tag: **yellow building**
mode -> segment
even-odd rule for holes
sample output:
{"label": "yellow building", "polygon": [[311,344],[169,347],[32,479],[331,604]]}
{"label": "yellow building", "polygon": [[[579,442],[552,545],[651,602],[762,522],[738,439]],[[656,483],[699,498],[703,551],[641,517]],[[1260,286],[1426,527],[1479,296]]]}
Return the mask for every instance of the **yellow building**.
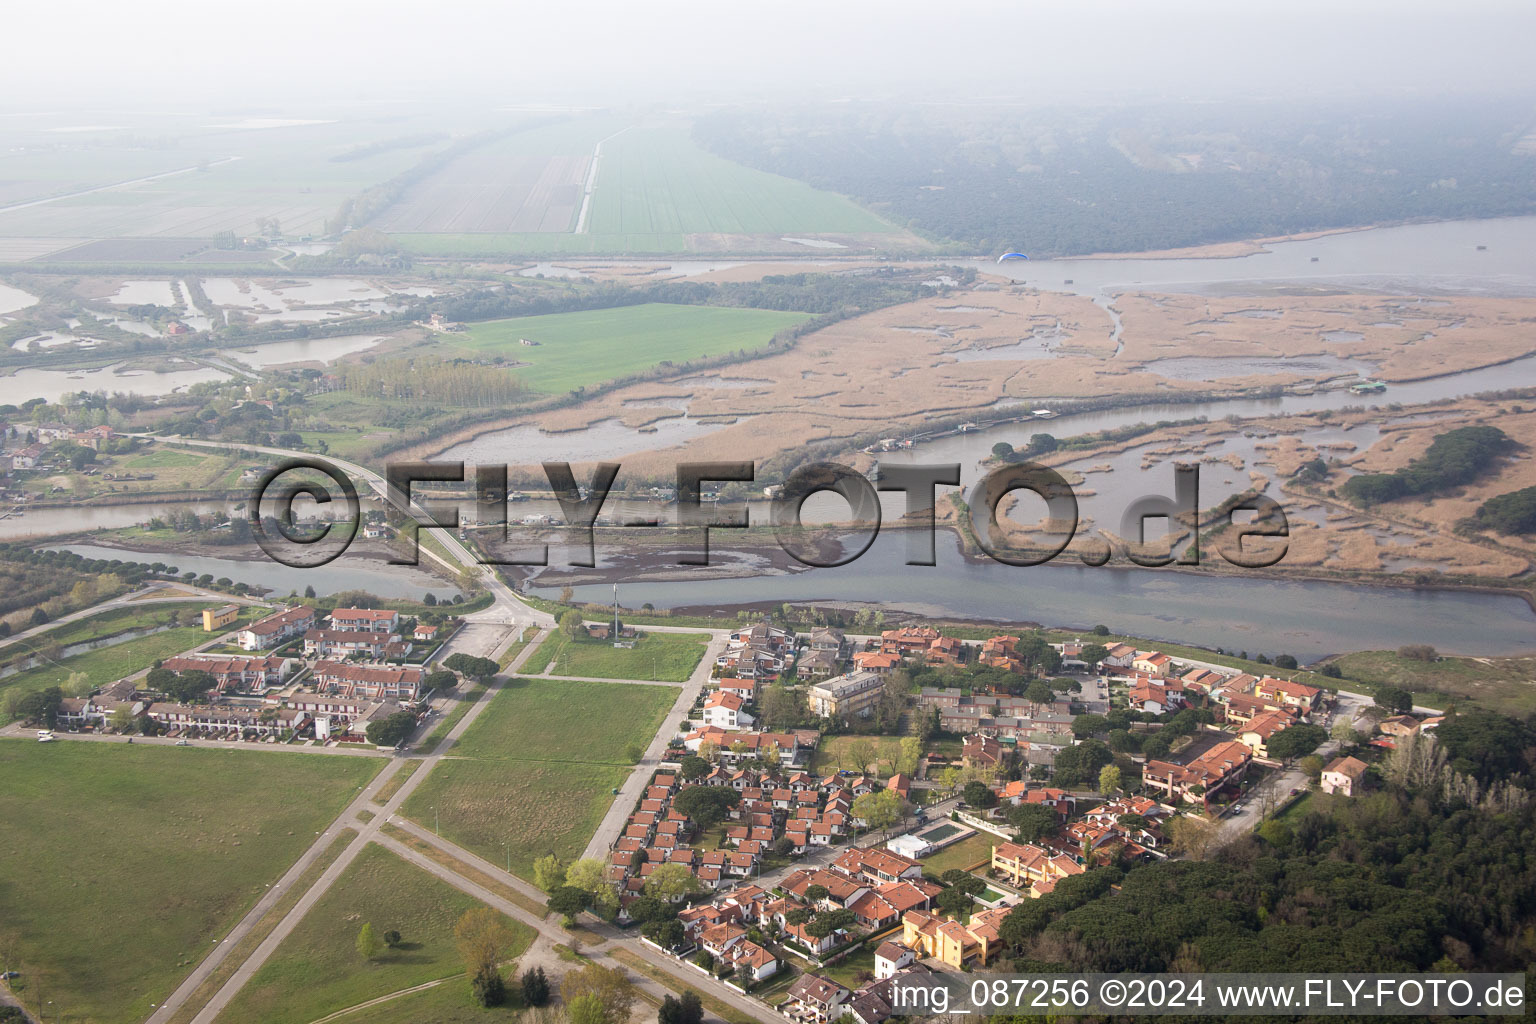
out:
{"label": "yellow building", "polygon": [[973,915],[968,926],[922,910],[911,910],[902,917],[902,944],[924,956],[958,969],[968,960],[975,959],[984,967],[1002,946],[1000,935],[1001,924],[1011,908],[1001,908],[980,911]]}
{"label": "yellow building", "polygon": [[212,631],[229,626],[238,618],[239,610],[238,605],[230,604],[218,608],[206,609],[202,610],[203,627],[204,631]]}

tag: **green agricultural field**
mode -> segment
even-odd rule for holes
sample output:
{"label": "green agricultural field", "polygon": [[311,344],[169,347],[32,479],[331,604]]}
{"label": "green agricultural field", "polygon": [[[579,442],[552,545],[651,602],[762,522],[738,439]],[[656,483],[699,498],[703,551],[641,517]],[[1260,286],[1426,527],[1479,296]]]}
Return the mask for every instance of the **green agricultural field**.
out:
{"label": "green agricultural field", "polygon": [[153,660],[174,656],[213,638],[198,625],[181,627],[96,650],[86,652],[0,679],[0,689],[26,691],[64,685],[73,673],[84,673],[94,685],[100,686],[148,668]]}
{"label": "green agricultural field", "polygon": [[[540,392],[559,393],[646,371],[664,362],[675,363],[764,347],[776,332],[804,321],[807,314],[750,309],[656,304],[508,319],[471,325],[465,335],[452,337],[451,346],[477,356],[498,355],[527,364],[514,370],[525,383]],[[520,345],[520,338],[539,342],[535,347]]]}
{"label": "green agricultural field", "polygon": [[513,679],[496,695],[488,708],[405,802],[404,814],[426,827],[440,827],[442,835],[498,865],[510,861],[512,872],[530,880],[532,860],[551,852],[567,859],[579,856],[630,770],[626,747],[649,743],[676,697],[676,688],[542,679]]}
{"label": "green agricultural field", "polygon": [[143,745],[60,742],[49,745],[6,740],[0,742],[0,822],[6,822],[0,856],[0,941],[9,969],[20,970],[18,994],[36,1011],[39,997],[73,1020],[96,1022],[142,1020],[179,982],[380,769],[382,760]]}
{"label": "green agricultural field", "polygon": [[550,635],[525,665],[524,672],[538,674],[549,668],[551,674],[564,676],[631,679],[678,682],[687,681],[703,655],[709,639],[707,634],[653,633],[645,634],[633,648],[614,648],[610,642],[585,638],[572,639],[561,634]]}
{"label": "green agricultural field", "polygon": [[[464,972],[454,945],[453,926],[463,913],[479,905],[478,901],[376,845],[369,845],[306,915],[273,956],[256,973],[219,1017],[228,1024],[303,1024],[376,997]],[[377,936],[391,929],[401,932],[402,946],[382,952],[375,961],[364,961],[354,945],[363,922],[371,923]],[[518,938],[508,957],[520,955],[533,939],[533,930],[520,922],[506,919]]]}
{"label": "green agricultural field", "polygon": [[678,121],[638,125],[605,141],[592,204],[590,229],[595,233],[630,235],[693,233],[718,234],[756,234],[893,233],[897,228],[841,195],[818,190],[805,183],[747,167],[708,153],[692,141],[688,126]]}

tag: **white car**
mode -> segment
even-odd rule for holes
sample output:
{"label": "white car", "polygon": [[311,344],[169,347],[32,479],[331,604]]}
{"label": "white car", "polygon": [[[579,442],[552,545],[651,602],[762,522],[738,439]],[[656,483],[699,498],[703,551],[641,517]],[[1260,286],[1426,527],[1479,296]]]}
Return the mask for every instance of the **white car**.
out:
{"label": "white car", "polygon": [[38,742],[43,743],[54,742],[56,738],[51,731],[40,731],[38,735]]}

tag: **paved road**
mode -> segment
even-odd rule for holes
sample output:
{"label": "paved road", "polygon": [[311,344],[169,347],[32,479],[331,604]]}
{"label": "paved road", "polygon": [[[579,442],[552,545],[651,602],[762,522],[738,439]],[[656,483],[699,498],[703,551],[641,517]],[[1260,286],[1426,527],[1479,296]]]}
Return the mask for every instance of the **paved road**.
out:
{"label": "paved road", "polygon": [[606,860],[609,849],[622,833],[630,812],[641,798],[650,779],[659,765],[662,755],[680,729],[699,694],[709,681],[715,660],[724,648],[726,641],[723,633],[712,639],[688,681],[682,685],[673,706],[653,738],[645,754],[622,786],[582,855]]}
{"label": "paved road", "polygon": [[[394,793],[382,809],[371,802],[374,794],[399,771],[402,761],[394,759],[341,815],[279,882],[151,1016],[147,1024],[164,1024],[195,990],[223,961],[229,949],[252,931],[309,866],[329,847],[334,830],[349,826],[359,831],[357,836],[295,905],[193,1019],[194,1024],[210,1024],[243,986],[268,959],[368,843],[379,838],[381,825],[400,807],[441,758],[487,707],[500,687],[488,687],[434,751],[427,754],[424,764]],[[357,814],[366,809],[374,816],[366,823]],[[533,648],[531,644],[514,664],[519,664]]]}
{"label": "paved road", "polygon": [[[472,621],[500,621],[510,625],[519,622],[545,627],[554,626],[554,617],[526,604],[501,580],[492,566],[483,566],[450,529],[437,529],[434,536],[458,564],[448,564],[423,544],[421,553],[455,571],[466,568],[492,593],[493,603],[488,609],[465,617]],[[135,435],[167,443],[227,450],[236,450],[287,458],[316,458],[312,453],[274,447],[195,439],[176,436],[155,437],[150,435]],[[379,498],[393,505],[384,478],[363,466],[327,455],[323,457],[327,462],[367,483]],[[423,522],[429,521],[431,513],[413,499],[409,507],[398,510]]]}

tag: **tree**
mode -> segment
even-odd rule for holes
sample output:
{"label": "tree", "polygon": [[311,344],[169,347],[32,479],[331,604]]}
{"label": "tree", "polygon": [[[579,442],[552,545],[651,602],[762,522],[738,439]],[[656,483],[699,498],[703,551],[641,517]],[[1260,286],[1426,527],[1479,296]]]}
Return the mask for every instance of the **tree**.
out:
{"label": "tree", "polygon": [[997,796],[990,788],[980,781],[974,779],[966,783],[962,791],[964,802],[970,806],[985,809],[997,806]]}
{"label": "tree", "polygon": [[999,441],[993,445],[991,450],[993,457],[1004,461],[1014,454],[1014,448],[1009,442]]}
{"label": "tree", "polygon": [[33,627],[39,626],[49,622],[50,618],[45,610],[41,607],[34,608],[29,618],[29,624]]}
{"label": "tree", "polygon": [[540,1007],[547,1004],[550,992],[550,985],[542,966],[525,970],[521,977],[521,986],[524,1003],[530,1007]]}
{"label": "tree", "polygon": [[1079,655],[1079,659],[1091,667],[1098,666],[1109,654],[1108,648],[1101,644],[1090,644],[1083,647]]}
{"label": "tree", "polygon": [[498,1006],[505,1002],[505,983],[499,971],[492,967],[476,971],[471,980],[471,991],[474,998],[479,1005],[486,1008]]}
{"label": "tree", "polygon": [[923,744],[915,735],[901,738],[900,745],[900,752],[896,765],[897,772],[911,776],[916,774],[921,757]]}
{"label": "tree", "polygon": [[565,884],[587,893],[594,893],[605,886],[604,877],[604,862],[596,858],[581,858],[571,863],[565,873]]}
{"label": "tree", "polygon": [[533,864],[534,881],[537,886],[547,892],[551,891],[562,883],[566,874],[566,869],[557,856],[552,853],[535,860]]}
{"label": "tree", "polygon": [[26,722],[42,724],[51,729],[57,724],[57,715],[63,699],[62,690],[56,686],[28,693],[19,700],[16,706],[16,711]]}
{"label": "tree", "polygon": [[358,952],[365,960],[371,961],[377,958],[384,946],[383,942],[376,936],[371,923],[365,922],[362,926],[357,936],[355,945]]}
{"label": "tree", "polygon": [[367,726],[366,735],[369,742],[380,747],[397,747],[409,736],[416,726],[416,718],[411,712],[397,711]]}
{"label": "tree", "polygon": [[1313,782],[1318,780],[1325,765],[1323,757],[1314,754],[1303,757],[1299,762],[1299,766]]}
{"label": "tree", "polygon": [[668,862],[658,866],[645,882],[644,889],[645,894],[667,902],[675,902],[687,896],[701,892],[702,885],[688,866],[680,863]]}
{"label": "tree", "polygon": [[762,713],[764,726],[770,730],[781,731],[796,727],[804,722],[805,710],[803,695],[780,684],[776,683],[768,688],[762,700]]}
{"label": "tree", "polygon": [[501,668],[495,660],[461,653],[456,653],[445,659],[443,663],[445,668],[458,672],[469,678],[484,680],[496,675]]}
{"label": "tree", "polygon": [[1287,654],[1276,655],[1274,662],[1275,667],[1287,670],[1296,670],[1299,666],[1298,660],[1293,655]]}
{"label": "tree", "polygon": [[604,1007],[600,997],[592,993],[586,993],[566,1001],[566,1019],[569,1024],[618,1024],[617,1020],[609,1015]]}
{"label": "tree", "polygon": [[936,898],[937,907],[946,913],[958,918],[971,909],[975,901],[971,894],[957,887],[951,887],[940,893]]}
{"label": "tree", "polygon": [[134,718],[131,707],[125,704],[113,710],[111,720],[114,731],[120,733],[127,733],[132,727]]}
{"label": "tree", "polygon": [[1072,787],[1086,786],[1096,780],[1101,769],[1113,761],[1113,754],[1105,744],[1097,740],[1089,739],[1062,750],[1056,754],[1054,766],[1055,779],[1062,785]]}
{"label": "tree", "polygon": [[1023,697],[1036,704],[1049,704],[1055,700],[1055,693],[1046,681],[1037,679],[1029,684],[1024,690]]}
{"label": "tree", "polygon": [[385,945],[391,948],[398,947],[402,941],[402,934],[397,930],[391,929],[384,933],[383,938]]}
{"label": "tree", "polygon": [[640,924],[658,923],[676,919],[677,911],[673,905],[649,896],[642,895],[631,902],[628,911],[630,918]]}
{"label": "tree", "polygon": [[446,670],[435,670],[427,675],[424,681],[427,688],[444,693],[451,692],[457,687],[458,677],[454,672]]}
{"label": "tree", "polygon": [[1098,779],[1098,791],[1103,795],[1107,796],[1121,789],[1121,769],[1113,764],[1105,765],[1100,771]]}
{"label": "tree", "polygon": [[697,992],[691,989],[686,989],[680,998],[675,998],[670,995],[665,996],[658,1013],[658,1024],[701,1024],[705,1016],[701,998]]}
{"label": "tree", "polygon": [[830,892],[824,885],[814,884],[807,887],[804,894],[807,902],[814,905],[828,898]]}
{"label": "tree", "polygon": [[871,764],[875,762],[878,755],[874,744],[867,740],[860,739],[852,743],[847,751],[853,770],[862,773],[866,772]]}
{"label": "tree", "polygon": [[1377,688],[1374,700],[1375,705],[1382,708],[1392,714],[1403,714],[1411,711],[1414,703],[1412,693],[1405,689],[1387,686],[1382,686]]}
{"label": "tree", "polygon": [[601,1006],[606,1021],[622,1024],[629,1020],[636,995],[635,987],[621,967],[606,968],[596,964],[589,964],[578,970],[568,971],[561,982],[561,994],[568,1008],[575,1001],[585,996],[595,997]]}
{"label": "tree", "polygon": [[1113,753],[1134,753],[1140,751],[1141,743],[1137,735],[1125,729],[1116,729],[1109,732],[1107,739],[1107,744]]}
{"label": "tree", "polygon": [[884,830],[895,824],[904,814],[903,800],[895,790],[883,789],[860,795],[854,799],[852,806],[853,817],[865,820],[873,830]]}
{"label": "tree", "polygon": [[487,907],[479,906],[466,911],[455,924],[454,931],[456,947],[472,981],[485,975],[494,974],[499,978],[497,967],[505,951],[516,938],[502,915]]}
{"label": "tree", "polygon": [[1107,720],[1103,715],[1089,713],[1075,716],[1071,726],[1074,736],[1078,739],[1086,739],[1106,730],[1108,724]]}
{"label": "tree", "polygon": [[1009,823],[1018,831],[1018,838],[1024,842],[1036,842],[1056,829],[1059,822],[1058,814],[1052,809],[1043,805],[1023,803],[1011,808],[1008,814]]}
{"label": "tree", "polygon": [[1191,859],[1200,860],[1208,852],[1216,836],[1216,829],[1211,823],[1185,815],[1175,815],[1167,824],[1165,828],[1174,849],[1188,855]]}
{"label": "tree", "polygon": [[686,815],[701,828],[707,829],[724,819],[731,809],[740,803],[740,794],[733,789],[717,786],[691,786],[683,789],[672,801],[673,808]]}
{"label": "tree", "polygon": [[684,779],[688,781],[697,781],[708,775],[712,769],[708,761],[696,755],[689,755],[682,758],[680,762],[681,770]]}
{"label": "tree", "polygon": [[569,609],[560,615],[557,621],[559,630],[567,637],[574,639],[581,635],[583,631],[583,619],[580,612],[575,609]]}
{"label": "tree", "polygon": [[1323,727],[1311,724],[1297,724],[1288,727],[1270,737],[1265,745],[1270,756],[1283,760],[1303,756],[1311,753],[1327,739],[1328,733]]}
{"label": "tree", "polygon": [[567,926],[571,925],[579,914],[589,906],[591,895],[589,891],[569,885],[559,885],[551,892],[546,904],[550,911],[561,915]]}
{"label": "tree", "polygon": [[1433,646],[1425,644],[1412,644],[1403,646],[1398,649],[1399,656],[1405,659],[1428,663],[1432,663],[1438,660],[1438,653]]}

